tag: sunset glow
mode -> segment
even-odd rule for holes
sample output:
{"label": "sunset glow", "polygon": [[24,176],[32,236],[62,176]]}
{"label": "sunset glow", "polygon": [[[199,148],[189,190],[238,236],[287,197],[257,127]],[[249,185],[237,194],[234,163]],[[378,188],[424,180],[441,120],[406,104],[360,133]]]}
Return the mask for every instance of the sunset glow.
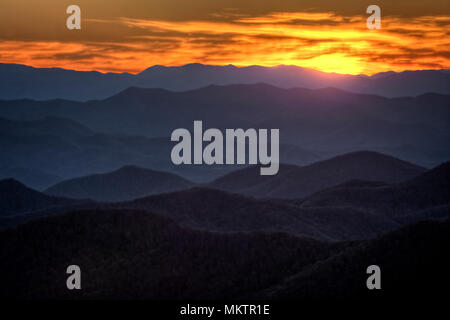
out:
{"label": "sunset glow", "polygon": [[[266,66],[285,65],[295,65],[312,68],[322,71],[352,74],[373,74],[378,72],[426,69],[450,69],[450,39],[449,34],[450,16],[442,15],[405,17],[395,16],[383,16],[381,30],[369,30],[366,26],[367,15],[362,8],[361,15],[344,15],[332,12],[268,12],[262,15],[241,13],[237,10],[217,12],[204,19],[170,19],[138,18],[121,15],[113,17],[96,17],[86,14],[83,18],[82,30],[70,31],[59,25],[53,37],[47,30],[37,31],[34,37],[29,29],[15,30],[16,26],[3,21],[0,46],[0,62],[24,64],[39,67],[58,67],[77,70],[95,70],[103,72],[126,72],[137,73],[155,64],[170,66],[197,63],[220,65],[233,64],[237,66],[258,65]],[[64,21],[66,15],[62,14],[59,20]]]}

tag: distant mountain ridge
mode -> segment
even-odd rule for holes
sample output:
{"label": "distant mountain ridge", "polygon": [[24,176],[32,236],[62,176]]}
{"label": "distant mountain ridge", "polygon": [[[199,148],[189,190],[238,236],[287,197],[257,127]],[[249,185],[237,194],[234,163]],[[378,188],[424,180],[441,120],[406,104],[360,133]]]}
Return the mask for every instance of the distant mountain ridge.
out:
{"label": "distant mountain ridge", "polygon": [[53,116],[49,116],[38,120],[30,121],[22,121],[0,118],[0,134],[9,135],[22,136],[53,135],[55,136],[72,138],[77,137],[89,136],[94,134],[94,132],[88,128],[72,120]]}
{"label": "distant mountain ridge", "polygon": [[0,217],[5,217],[25,214],[39,210],[65,206],[67,207],[76,204],[84,203],[87,201],[69,199],[49,196],[29,188],[14,179],[5,179],[0,181]]}
{"label": "distant mountain ridge", "polygon": [[[18,190],[7,183],[5,188],[13,192],[5,192],[4,208],[3,212],[8,219],[0,217],[0,228],[12,227],[47,216],[58,215],[76,210],[104,210],[129,209],[150,212],[172,219],[182,226],[202,230],[225,232],[282,232],[329,241],[338,241],[368,239],[410,223],[427,219],[448,219],[450,212],[450,184],[448,164],[444,164],[407,181],[394,184],[363,181],[350,181],[338,186],[322,190],[308,197],[300,199],[258,199],[238,194],[202,187],[197,187],[179,191],[148,196],[130,201],[111,203],[102,203],[51,197],[21,186]],[[48,198],[57,199],[49,202]],[[53,205],[56,200],[58,205]],[[110,190],[116,190],[113,186]]]}
{"label": "distant mountain ridge", "polygon": [[[39,121],[47,117],[65,118],[74,121],[95,132],[109,135],[144,136],[150,138],[169,137],[176,128],[192,129],[193,121],[201,118],[205,128],[280,128],[280,144],[293,146],[310,152],[299,153],[314,160],[363,149],[386,153],[430,168],[450,158],[450,151],[446,147],[450,141],[450,95],[428,94],[412,98],[386,98],[374,95],[356,94],[337,89],[283,89],[265,84],[247,85],[211,86],[185,92],[173,92],[162,89],[145,89],[133,87],[107,99],[83,103],[64,100],[42,101],[26,100],[0,101],[0,118],[18,121]],[[64,150],[73,150],[74,141],[70,141],[70,145]],[[169,161],[167,153],[161,154],[165,161]],[[58,172],[47,172],[59,176],[67,176]],[[292,163],[283,156],[281,162]],[[10,144],[11,139],[7,138],[5,144]],[[96,172],[108,171],[107,167]],[[140,162],[128,162],[142,166]],[[115,150],[122,152],[122,147]],[[165,145],[170,149],[170,143]],[[300,164],[312,163],[307,161]]]}
{"label": "distant mountain ridge", "polygon": [[351,208],[366,211],[377,212],[399,223],[404,224],[420,220],[431,219],[445,219],[449,218],[450,208],[450,162],[446,162],[411,179],[397,184],[370,183],[358,181],[352,181],[330,188],[320,191],[304,199],[294,202],[302,208],[313,208],[320,207],[324,209],[329,208]]}
{"label": "distant mountain ridge", "polygon": [[450,94],[450,73],[446,70],[431,70],[395,72],[385,72],[371,76],[357,75],[348,75],[322,72],[302,67],[281,65],[274,67],[251,66],[245,67],[204,65],[195,63],[177,67],[153,66],[135,75],[127,73],[101,73],[93,71],[76,71],[57,68],[35,68],[23,65],[9,64],[0,64],[0,81],[3,85],[0,89],[0,99],[10,100],[27,98],[40,100],[57,99],[65,99],[83,101],[95,99],[104,99],[132,86],[147,88],[163,88],[175,91],[184,91],[200,88],[208,85],[251,84],[263,82],[284,88],[300,87],[314,89],[330,87],[334,87],[358,93],[378,94],[389,97],[410,96],[415,96],[429,92]]}
{"label": "distant mountain ridge", "polygon": [[[243,169],[233,171],[205,185],[205,186],[230,192],[259,197],[286,198],[301,198],[327,188],[355,179],[388,183],[397,183],[414,178],[426,170],[422,167],[376,152],[361,151],[343,155],[301,167],[294,165],[281,164],[279,172],[276,176],[260,176],[259,166],[253,166]],[[46,190],[47,194],[64,197],[82,199],[88,198],[99,201],[112,202],[131,200],[154,194],[177,191],[192,187],[196,184],[181,177],[170,173],[146,169],[133,166],[126,166],[112,172],[81,177],[60,182]]]}
{"label": "distant mountain ridge", "polygon": [[307,166],[300,167],[291,165],[282,165],[277,176],[260,176],[256,167],[245,168],[226,175],[210,183],[208,187],[260,197],[287,198],[301,198],[312,194],[320,190],[334,186],[354,179],[385,182],[390,183],[397,183],[414,178],[426,170],[421,167],[377,152],[361,151],[338,156],[331,159],[320,161]]}
{"label": "distant mountain ridge", "polygon": [[[153,66],[136,75],[33,68],[25,66],[0,64],[0,246],[0,297],[11,299],[149,299],[153,300],[276,299],[317,300],[323,309],[323,298],[358,300],[368,298],[371,308],[386,297],[397,305],[401,296],[412,306],[412,301],[446,299],[436,288],[448,288],[450,217],[450,70],[387,72],[371,76],[330,74],[294,66],[262,67],[212,66],[193,64],[177,67]],[[193,121],[201,119],[207,128],[278,128],[280,132],[280,169],[276,176],[260,176],[259,166],[235,165],[174,165],[170,157],[175,142],[169,138],[174,129],[185,128],[192,132]],[[66,290],[67,265],[81,265],[83,290]],[[382,290],[366,290],[367,265],[379,265],[382,271]]]}
{"label": "distant mountain ridge", "polygon": [[51,174],[42,171],[35,168],[33,169],[17,166],[12,165],[8,166],[0,167],[0,179],[15,179],[19,181],[27,186],[37,190],[42,190],[49,186],[53,185],[63,180],[61,177]]}
{"label": "distant mountain ridge", "polygon": [[[13,178],[37,190],[44,190],[61,181],[93,174],[110,172],[124,166],[131,165],[154,170],[170,172],[196,182],[206,182],[240,167],[224,166],[179,166],[173,165],[170,159],[170,155],[172,144],[169,137],[159,137],[151,138],[143,136],[110,134],[101,133],[93,130],[73,120],[54,116],[50,116],[32,120],[14,120],[0,117],[0,178]],[[303,164],[310,163],[322,158],[322,155],[310,150],[287,144],[280,144],[280,154],[285,162]]]}
{"label": "distant mountain ridge", "polygon": [[153,194],[171,192],[191,187],[195,184],[187,180],[174,174],[146,169],[141,168],[134,166],[126,166],[109,173],[92,175],[60,182],[46,190],[46,194],[70,198],[87,199],[87,198],[99,201],[114,202],[129,200]]}

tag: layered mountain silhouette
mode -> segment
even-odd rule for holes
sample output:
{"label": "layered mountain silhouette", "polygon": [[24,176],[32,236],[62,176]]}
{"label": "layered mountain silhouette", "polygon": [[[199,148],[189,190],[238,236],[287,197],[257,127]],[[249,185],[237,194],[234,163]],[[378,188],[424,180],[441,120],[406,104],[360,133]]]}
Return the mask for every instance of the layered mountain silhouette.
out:
{"label": "layered mountain silhouette", "polygon": [[447,162],[410,180],[397,184],[390,185],[377,183],[372,183],[357,181],[351,181],[339,186],[321,191],[303,200],[296,202],[302,207],[328,207],[332,208],[339,207],[346,207],[357,208],[361,210],[375,212],[383,215],[388,216],[396,221],[404,224],[413,221],[428,219],[447,219],[450,212],[449,202],[450,186],[450,163]]}
{"label": "layered mountain silhouette", "polygon": [[[444,164],[407,181],[391,184],[369,181],[350,181],[340,185],[320,191],[306,198],[289,200],[277,199],[257,199],[238,194],[200,187],[180,191],[149,196],[131,201],[112,203],[76,203],[78,209],[91,210],[104,209],[102,210],[129,209],[151,212],[168,217],[186,227],[202,230],[226,232],[284,232],[329,241],[356,240],[376,237],[384,232],[389,231],[413,222],[428,219],[447,219],[449,215],[449,204],[448,164]],[[37,211],[28,210],[28,214],[19,216],[0,222],[1,227],[17,225],[46,216],[57,215],[74,210],[74,203],[59,200],[60,206],[39,207]],[[105,190],[98,188],[92,192],[102,195],[114,193],[119,197],[116,186],[109,186],[101,180]],[[17,192],[8,198],[14,203],[27,200]],[[130,168],[112,174],[107,178],[119,176],[125,181],[129,181],[125,173]],[[130,170],[141,173],[146,171],[134,168]],[[94,176],[93,180],[104,178]],[[131,197],[130,193],[123,193]],[[129,190],[138,190],[130,187]]]}
{"label": "layered mountain silhouette", "polygon": [[[381,73],[373,76],[328,74],[295,66],[261,67],[208,66],[197,64],[175,67],[153,66],[136,75],[33,68],[27,66],[0,64],[0,180],[0,201],[0,297],[36,299],[58,298],[77,299],[277,299],[410,297],[423,291],[435,299],[435,288],[447,283],[450,204],[450,107],[450,72],[446,70]],[[280,170],[276,176],[261,176],[259,166],[195,165],[173,165],[170,158],[172,130],[180,128],[193,129],[193,120],[202,120],[204,128],[280,129]],[[73,264],[81,265],[83,275],[83,291],[66,290],[66,267]],[[380,265],[382,272],[382,292],[369,291],[366,287],[366,267],[373,264]]]}
{"label": "layered mountain silhouette", "polygon": [[[207,187],[248,195],[260,197],[285,198],[300,198],[312,194],[317,191],[354,179],[392,183],[396,183],[410,179],[425,171],[423,168],[395,158],[375,152],[361,151],[340,156],[302,167],[291,165],[282,165],[278,174],[274,176],[261,176],[259,166],[254,166],[232,172],[206,185]],[[130,200],[148,195],[186,189],[196,184],[173,174],[146,169],[133,166],[127,166],[113,172],[93,175],[63,181],[47,189],[45,193],[72,198],[89,198],[100,201],[110,202]]]}
{"label": "layered mountain silhouette", "polygon": [[45,209],[52,209],[62,207],[67,207],[84,202],[86,201],[75,200],[50,196],[34,190],[27,187],[21,183],[13,179],[0,180],[0,217],[12,217],[38,211]]}
{"label": "layered mountain silhouette", "polygon": [[[167,171],[197,182],[206,182],[244,166],[177,166],[172,164],[170,157],[172,144],[169,137],[150,138],[142,136],[107,134],[96,132],[72,120],[55,117],[49,117],[38,120],[32,121],[19,121],[0,118],[0,178],[13,178],[37,190],[44,190],[63,180],[99,173],[107,173],[127,165],[132,165],[159,171]],[[280,152],[282,158],[288,162],[302,164],[310,163],[321,159],[323,155],[294,145],[282,144]]]}
{"label": "layered mountain silhouette", "polygon": [[367,211],[349,208],[302,208],[292,203],[275,200],[259,200],[212,189],[196,188],[169,194],[151,196],[129,202],[121,203],[105,208],[123,208],[145,210],[169,217],[175,221],[190,228],[224,232],[284,232],[319,239],[331,241],[363,239],[375,236],[385,231],[395,229],[399,224],[384,215],[374,215]]}
{"label": "layered mountain silhouette", "polygon": [[16,179],[31,188],[38,190],[42,190],[49,186],[53,185],[63,180],[64,179],[56,175],[46,173],[36,168],[30,170],[29,168],[11,165],[11,166],[6,165],[0,168],[0,179],[2,180],[10,178],[11,179]]}
{"label": "layered mountain silhouette", "polygon": [[[448,261],[444,258],[448,248],[450,205],[450,166],[448,162],[428,171],[406,162],[383,155],[361,151],[317,163],[308,167],[321,168],[329,174],[344,169],[351,173],[362,173],[361,167],[367,167],[366,180],[352,180],[317,192],[301,199],[260,199],[214,189],[199,187],[117,203],[99,203],[51,196],[32,190],[12,179],[0,181],[0,229],[0,250],[0,272],[4,277],[0,292],[1,298],[51,299],[183,299],[197,300],[212,299],[302,299],[368,298],[370,302],[375,298],[413,297],[424,290],[434,299],[436,283],[448,283]],[[73,180],[87,191],[115,197],[130,196],[127,190],[138,191],[130,185],[148,187],[146,176],[159,187],[166,178],[177,183],[185,180],[167,173],[159,173],[134,167],[126,167],[112,173]],[[74,293],[65,287],[67,265],[81,264],[83,272],[83,290]],[[378,264],[382,271],[382,294],[368,290],[365,286],[367,265]],[[384,177],[386,182],[372,181],[373,176]],[[122,195],[120,181],[125,187]],[[304,168],[293,166],[292,171]]]}
{"label": "layered mountain silhouette", "polygon": [[94,132],[88,128],[72,120],[51,116],[45,118],[33,121],[16,121],[8,119],[0,118],[0,134],[3,136],[29,137],[36,136],[56,136],[66,138],[76,138],[89,136],[94,134]]}
{"label": "layered mountain silhouette", "polygon": [[[26,212],[9,210],[5,218],[0,218],[0,228],[6,228],[15,226],[44,217],[59,215],[76,210],[100,210],[130,209],[156,213],[159,215],[166,216],[187,227],[196,229],[225,232],[283,232],[331,241],[362,239],[374,237],[383,232],[398,227],[399,223],[384,215],[374,215],[361,209],[343,208],[302,208],[294,203],[275,200],[258,200],[213,189],[194,188],[188,190],[146,197],[132,201],[112,204],[91,202],[83,200],[70,200],[63,198],[56,198],[59,205],[39,206],[35,211],[31,210]],[[15,193],[8,198],[14,203],[26,201],[27,197],[23,197],[21,193]]]}
{"label": "layered mountain silhouette", "polygon": [[[450,192],[448,163],[435,168],[407,181],[391,184],[367,181],[349,182],[337,187],[318,192],[309,197],[293,201],[276,199],[270,200],[263,199],[259,200],[239,195],[199,188],[165,195],[156,195],[117,205],[121,208],[130,208],[150,211],[167,216],[184,225],[199,229],[222,231],[281,231],[326,240],[343,240],[366,239],[410,223],[427,219],[448,219],[450,214],[448,196]],[[342,192],[335,195],[336,190]]]}
{"label": "layered mountain silhouette", "polygon": [[57,196],[72,198],[89,198],[95,200],[109,202],[115,202],[135,199],[141,197],[153,194],[169,192],[188,188],[194,185],[192,182],[171,173],[163,172],[140,168],[133,166],[125,166],[113,172],[102,174],[98,174],[69,180],[61,182],[47,189],[45,193]]}
{"label": "layered mountain silhouette", "polygon": [[[46,173],[67,178],[98,172],[107,172],[129,164],[181,174],[178,170],[195,170],[191,167],[181,166],[171,171],[169,158],[171,145],[168,141],[172,131],[178,128],[192,129],[193,121],[201,118],[205,128],[280,128],[281,163],[304,164],[340,154],[363,149],[377,151],[408,160],[423,166],[432,167],[447,160],[450,156],[447,146],[449,142],[450,95],[427,94],[413,98],[384,98],[379,96],[355,94],[335,89],[283,89],[263,84],[250,85],[210,86],[189,92],[172,92],[161,89],[148,89],[130,88],[108,99],[83,103],[63,100],[43,101],[22,100],[10,101],[0,101],[0,117],[17,121],[40,121],[48,116],[70,119],[98,134],[75,140],[65,136],[36,136],[32,144],[46,144],[44,150],[59,145],[64,160],[91,157],[90,161],[79,166],[73,165],[57,170],[63,161],[54,162],[50,156],[45,156],[52,170],[48,171],[44,162],[42,168]],[[137,136],[156,139],[145,143],[156,147],[148,154],[142,155],[143,138],[131,143]],[[93,152],[82,146],[80,151],[80,142],[99,147]],[[25,160],[17,166],[32,168]],[[80,156],[67,155],[67,151],[80,152]],[[3,142],[7,147],[12,138],[6,136]],[[30,141],[22,138],[13,147]],[[113,149],[107,144],[112,140],[116,144]],[[193,174],[188,173],[184,177],[192,180]],[[5,157],[13,156],[17,153],[8,152]],[[308,159],[302,163],[298,163],[302,159]],[[163,138],[164,144],[158,144]],[[80,166],[88,170],[79,170]]]}
{"label": "layered mountain silhouette", "polygon": [[362,151],[347,154],[301,167],[290,165],[282,165],[277,175],[271,176],[260,176],[259,168],[254,166],[236,171],[222,177],[210,183],[208,187],[260,197],[287,198],[301,198],[327,188],[355,179],[359,180],[378,181],[389,183],[396,183],[410,179],[424,172],[424,168],[412,164],[389,156],[374,152]]}
{"label": "layered mountain silhouette", "polygon": [[0,99],[21,99],[26,98],[42,100],[55,99],[66,99],[84,101],[95,99],[102,99],[115,94],[131,86],[136,86],[146,88],[161,88],[177,91],[183,91],[197,89],[212,84],[220,85],[239,84],[251,84],[263,82],[284,88],[301,87],[315,89],[330,87],[334,87],[359,93],[377,94],[390,97],[399,96],[415,96],[430,92],[445,94],[450,94],[450,75],[448,70],[430,70],[380,73],[372,76],[356,75],[347,75],[321,72],[311,69],[282,65],[275,67],[252,66],[246,67],[204,65],[200,64],[190,64],[178,67],[153,66],[136,75],[125,73],[106,73],[77,71],[54,68],[35,68],[23,65],[9,64],[0,64],[0,80],[3,85],[0,89]]}

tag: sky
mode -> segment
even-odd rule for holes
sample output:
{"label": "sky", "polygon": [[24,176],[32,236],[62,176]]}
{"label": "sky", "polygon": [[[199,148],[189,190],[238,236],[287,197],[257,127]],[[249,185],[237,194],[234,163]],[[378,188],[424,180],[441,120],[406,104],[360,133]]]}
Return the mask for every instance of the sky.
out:
{"label": "sky", "polygon": [[[432,69],[450,69],[450,0],[392,0],[388,1],[344,0],[336,1],[322,0],[115,0],[0,0],[0,62],[22,64],[38,67],[56,67],[78,70],[94,70],[102,72],[124,72],[137,73],[153,65],[177,66],[192,63],[245,66],[252,65],[272,66],[281,65],[295,65],[327,72],[371,75],[379,72]],[[66,8],[74,3],[81,8],[81,30],[69,30],[66,26]],[[367,16],[366,8],[374,3],[381,8],[381,29],[369,30],[366,25]]]}

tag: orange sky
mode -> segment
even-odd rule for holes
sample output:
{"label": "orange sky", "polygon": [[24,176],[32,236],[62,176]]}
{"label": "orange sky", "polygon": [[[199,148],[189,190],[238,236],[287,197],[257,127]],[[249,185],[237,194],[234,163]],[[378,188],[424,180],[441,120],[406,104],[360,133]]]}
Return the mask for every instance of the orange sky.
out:
{"label": "orange sky", "polygon": [[[273,66],[283,64],[314,68],[322,71],[355,74],[361,73],[368,74],[391,70],[395,71],[425,69],[450,69],[450,5],[448,0],[424,1],[413,0],[381,1],[306,1],[202,0],[181,1],[177,0],[126,0],[108,1],[102,0],[68,1],[64,0],[3,0],[0,12],[0,62],[24,64],[39,67],[59,67],[78,70],[95,70],[103,72],[139,72],[155,64],[172,66],[196,62],[215,65],[233,64],[238,66],[255,65]],[[65,10],[69,4],[78,4],[82,11],[82,30],[71,30],[65,28],[66,15]],[[382,11],[382,29],[369,31],[366,26],[367,15],[365,11],[369,4],[378,4]]]}

